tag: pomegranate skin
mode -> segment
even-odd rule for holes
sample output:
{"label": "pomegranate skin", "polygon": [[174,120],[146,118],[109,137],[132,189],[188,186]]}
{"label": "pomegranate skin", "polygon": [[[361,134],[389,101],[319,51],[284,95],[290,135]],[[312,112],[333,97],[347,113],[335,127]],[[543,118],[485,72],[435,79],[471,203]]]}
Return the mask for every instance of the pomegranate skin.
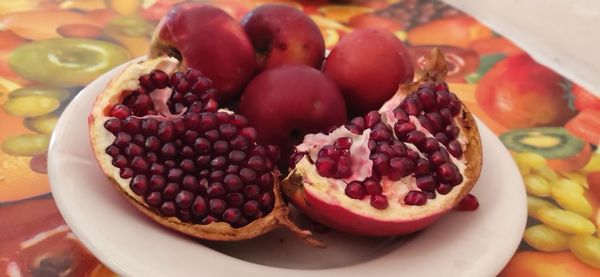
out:
{"label": "pomegranate skin", "polygon": [[182,61],[182,68],[191,67],[201,71],[214,82],[215,88],[219,91],[218,98],[222,101],[232,101],[237,97],[256,72],[257,66],[254,47],[240,24],[225,12],[215,7],[200,3],[185,3],[174,6],[161,21],[152,39],[152,44],[150,50],[150,59],[166,54],[175,56]]}
{"label": "pomegranate skin", "polygon": [[311,218],[319,222],[337,230],[352,234],[366,236],[389,236],[409,234],[427,227],[449,212],[451,208],[433,213],[423,217],[411,219],[395,221],[384,221],[359,215],[354,212],[343,207],[331,204],[322,200],[306,190],[297,190],[291,195],[290,200],[294,206]]}

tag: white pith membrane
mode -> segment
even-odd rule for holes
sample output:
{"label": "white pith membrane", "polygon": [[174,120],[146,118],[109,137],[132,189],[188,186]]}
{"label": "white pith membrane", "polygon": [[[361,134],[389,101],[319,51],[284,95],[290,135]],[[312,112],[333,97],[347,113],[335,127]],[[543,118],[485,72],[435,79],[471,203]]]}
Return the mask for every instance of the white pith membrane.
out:
{"label": "white pith membrane", "polygon": [[[136,90],[140,84],[139,77],[149,73],[156,68],[170,75],[174,72],[180,70],[178,60],[170,57],[161,57],[130,65],[112,80],[107,87],[97,98],[89,118],[90,132],[90,137],[95,155],[104,173],[118,189],[135,207],[154,220],[163,225],[189,235],[203,239],[227,241],[249,239],[265,233],[280,227],[284,227],[289,229],[308,243],[315,246],[321,246],[325,245],[311,237],[311,233],[300,229],[291,222],[288,217],[289,209],[280,198],[279,183],[277,179],[278,171],[272,172],[275,182],[273,187],[274,205],[272,211],[252,221],[246,225],[238,228],[234,228],[226,222],[212,222],[208,224],[195,224],[191,222],[183,222],[176,216],[167,217],[159,214],[156,209],[149,206],[142,196],[136,194],[130,187],[131,178],[121,178],[119,168],[112,165],[112,157],[105,152],[108,147],[112,145],[117,137],[105,128],[104,123],[111,118],[108,114],[111,107],[121,102],[123,92]],[[165,103],[173,91],[168,87],[164,89],[157,89],[149,93],[155,106],[155,110],[163,115],[156,116],[152,115],[145,115],[159,121],[170,120],[183,117],[183,113],[172,115]],[[225,109],[218,110],[233,113]],[[161,106],[156,103],[163,103]]]}
{"label": "white pith membrane", "polygon": [[[456,140],[461,144],[463,155],[458,159],[449,154],[452,163],[456,165],[463,178],[461,183],[452,187],[451,191],[445,195],[435,192],[435,198],[430,199],[422,206],[404,204],[404,198],[410,190],[422,191],[416,186],[415,172],[397,181],[391,181],[386,176],[382,177],[381,184],[383,188],[383,195],[387,197],[389,206],[384,209],[377,209],[371,205],[369,194],[365,193],[364,199],[352,199],[344,192],[348,183],[353,180],[362,181],[371,175],[372,163],[369,159],[370,151],[367,146],[366,151],[357,151],[362,148],[355,147],[356,142],[364,146],[368,140],[370,129],[365,128],[361,136],[352,133],[344,127],[339,128],[327,135],[321,134],[305,136],[303,143],[297,146],[297,152],[308,152],[296,165],[284,181],[284,190],[289,197],[294,199],[294,194],[308,195],[332,206],[338,206],[354,214],[382,222],[403,222],[423,218],[452,209],[471,188],[478,177],[481,165],[480,150],[481,145],[478,133],[473,137],[473,130],[477,133],[475,123],[462,103],[461,111],[452,119],[455,125],[461,130]],[[327,178],[320,175],[314,163],[318,152],[323,146],[332,144],[339,137],[352,137],[353,144],[350,150],[352,163],[353,175],[350,179]],[[425,75],[423,79],[402,88],[380,108],[381,121],[391,129],[393,138],[397,139],[393,126],[399,120],[394,116],[393,111],[407,95],[416,92],[420,84],[427,83],[441,83],[447,71],[440,51],[436,49],[432,54],[430,73]],[[428,137],[434,137],[432,133],[425,129],[415,116],[409,116],[410,122],[416,126],[417,130],[422,132]],[[410,149],[414,150],[422,157],[424,156],[415,145],[400,139]],[[309,210],[311,205],[310,201],[303,197],[296,197],[297,201],[308,201],[303,205]],[[467,160],[467,151],[480,156],[472,161]],[[356,174],[354,162],[360,160],[360,173]],[[468,135],[465,130],[465,126],[472,133]],[[438,142],[441,148],[448,149],[443,144]],[[331,217],[336,215],[325,215]]]}

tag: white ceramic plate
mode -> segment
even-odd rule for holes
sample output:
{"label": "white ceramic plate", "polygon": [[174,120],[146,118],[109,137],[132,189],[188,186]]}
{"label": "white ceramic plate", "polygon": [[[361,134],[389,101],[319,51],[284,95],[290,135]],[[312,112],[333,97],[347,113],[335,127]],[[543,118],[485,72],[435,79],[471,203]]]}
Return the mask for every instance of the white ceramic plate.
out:
{"label": "white ceramic plate", "polygon": [[123,70],[122,66],[107,73],[82,90],[63,113],[56,128],[50,144],[48,165],[52,192],[62,214],[74,233],[96,257],[118,274],[129,276],[231,276],[235,275],[256,276],[344,276],[482,276],[496,275],[510,259],[519,244],[526,223],[526,199],[521,177],[508,152],[494,134],[484,125],[479,122],[484,150],[484,159],[482,175],[473,191],[482,205],[475,212],[453,212],[431,227],[415,235],[397,238],[364,238],[341,234],[335,231],[316,235],[330,246],[325,250],[308,247],[285,231],[277,231],[253,240],[234,243],[206,242],[192,239],[161,227],[145,217],[124,199],[108,182],[94,159],[88,137],[87,117],[95,97],[106,85],[110,78]]}

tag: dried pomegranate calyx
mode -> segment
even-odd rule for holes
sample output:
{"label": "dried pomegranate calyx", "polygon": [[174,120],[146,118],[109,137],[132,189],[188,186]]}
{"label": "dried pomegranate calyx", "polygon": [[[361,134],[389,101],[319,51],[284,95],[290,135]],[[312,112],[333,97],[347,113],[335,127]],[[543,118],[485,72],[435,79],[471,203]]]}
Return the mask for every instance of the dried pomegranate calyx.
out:
{"label": "dried pomegranate calyx", "polygon": [[281,198],[279,188],[279,174],[275,167],[279,155],[277,147],[256,144],[256,131],[243,116],[219,108],[215,97],[217,92],[212,88],[212,82],[199,71],[192,69],[178,72],[179,64],[175,58],[160,57],[130,65],[110,82],[108,86],[96,99],[89,120],[91,141],[95,155],[103,171],[119,191],[139,210],[161,224],[189,235],[210,240],[238,240],[252,238],[279,227],[286,227],[313,245],[322,246],[319,242],[310,237],[310,232],[301,230],[289,220],[287,207]]}

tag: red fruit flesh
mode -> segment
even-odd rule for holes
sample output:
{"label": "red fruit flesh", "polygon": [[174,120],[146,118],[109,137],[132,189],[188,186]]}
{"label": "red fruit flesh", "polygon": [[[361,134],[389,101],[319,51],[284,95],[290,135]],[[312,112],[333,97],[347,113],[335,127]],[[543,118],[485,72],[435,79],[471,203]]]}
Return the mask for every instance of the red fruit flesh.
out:
{"label": "red fruit flesh", "polygon": [[[174,56],[182,61],[181,68],[191,67],[199,70],[214,82],[214,86],[219,92],[217,98],[222,101],[230,101],[235,99],[242,91],[244,87],[255,73],[256,69],[255,51],[248,37],[239,23],[225,12],[212,6],[199,3],[185,3],[174,6],[161,20],[151,42],[150,57],[155,58],[164,55]],[[183,82],[180,86],[184,88],[193,85]],[[202,89],[203,83],[197,83],[198,88]]]}
{"label": "red fruit flesh", "polygon": [[[96,156],[104,172],[118,189],[140,210],[161,224],[193,236],[214,240],[236,240],[254,237],[280,226],[286,226],[314,245],[321,245],[308,237],[310,233],[298,229],[287,217],[288,210],[279,197],[279,189],[275,164],[279,156],[277,147],[265,147],[245,138],[244,134],[256,132],[243,116],[217,110],[216,94],[209,80],[201,72],[192,69],[182,72],[175,72],[178,62],[172,58],[163,57],[130,66],[112,81],[104,92],[97,97],[90,119],[90,135]],[[139,105],[141,96],[150,99],[148,103]],[[249,210],[245,213],[240,209],[247,206]],[[178,95],[186,95],[182,100]]]}
{"label": "red fruit flesh", "polygon": [[[399,94],[390,99],[380,110],[367,113],[361,120],[356,118],[327,134],[306,135],[302,144],[295,148],[293,169],[282,184],[284,192],[295,206],[312,218],[331,227],[355,234],[380,236],[405,234],[424,228],[452,209],[468,192],[477,180],[481,167],[481,143],[474,120],[456,96],[448,91],[448,87],[442,82],[445,71],[442,54],[436,51],[432,57],[435,70],[415,84],[404,86]],[[348,176],[335,176],[336,159],[342,155],[337,148],[348,140],[353,141],[347,153],[350,157],[350,166],[352,173]],[[443,131],[445,140],[440,140],[433,135]],[[351,130],[364,130],[357,133]],[[300,152],[303,156],[298,158]]]}

